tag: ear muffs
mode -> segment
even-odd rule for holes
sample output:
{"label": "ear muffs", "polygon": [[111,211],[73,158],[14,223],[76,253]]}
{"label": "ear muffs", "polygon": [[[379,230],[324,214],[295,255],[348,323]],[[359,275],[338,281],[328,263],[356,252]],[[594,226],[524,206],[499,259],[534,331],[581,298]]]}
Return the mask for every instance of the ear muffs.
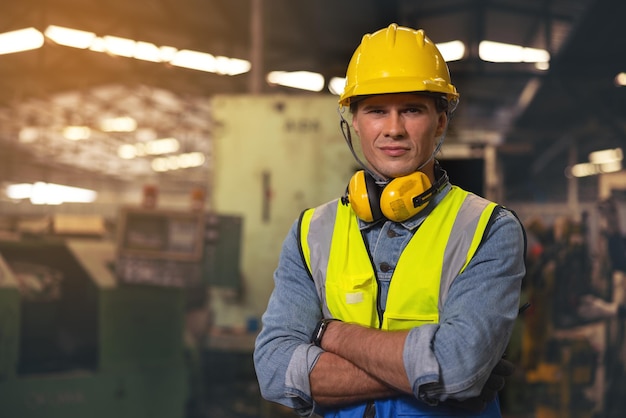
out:
{"label": "ear muffs", "polygon": [[348,191],[349,201],[354,211],[359,218],[367,222],[372,222],[383,217],[379,202],[380,198],[381,189],[376,183],[373,177],[361,170],[353,174],[348,186]]}
{"label": "ear muffs", "polygon": [[431,182],[427,175],[419,171],[417,171],[409,175],[395,178],[386,185],[381,194],[380,201],[381,211],[386,218],[393,221],[400,222],[410,218],[418,213],[425,207],[433,193]]}
{"label": "ear muffs", "polygon": [[441,187],[448,182],[448,177],[445,171],[441,170],[442,174],[433,185],[427,175],[422,172],[417,171],[406,176],[395,178],[383,188],[377,185],[372,176],[362,170],[355,173],[351,179],[348,188],[349,201],[356,215],[361,219],[367,222],[375,221],[384,217],[395,222],[402,222],[412,217],[425,208],[428,203]]}

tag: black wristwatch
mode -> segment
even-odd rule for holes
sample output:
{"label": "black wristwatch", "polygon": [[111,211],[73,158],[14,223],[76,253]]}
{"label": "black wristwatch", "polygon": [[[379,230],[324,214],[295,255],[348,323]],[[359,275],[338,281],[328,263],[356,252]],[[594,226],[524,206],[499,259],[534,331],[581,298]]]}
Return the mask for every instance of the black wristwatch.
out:
{"label": "black wristwatch", "polygon": [[333,321],[339,321],[338,319],[330,318],[322,318],[317,324],[312,335],[311,342],[320,348],[323,336],[328,324]]}

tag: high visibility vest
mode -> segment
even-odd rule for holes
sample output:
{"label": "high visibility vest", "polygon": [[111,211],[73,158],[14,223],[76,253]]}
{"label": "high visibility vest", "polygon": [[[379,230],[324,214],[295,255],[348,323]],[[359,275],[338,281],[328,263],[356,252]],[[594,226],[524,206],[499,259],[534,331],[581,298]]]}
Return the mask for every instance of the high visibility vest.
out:
{"label": "high visibility vest", "polygon": [[391,280],[384,314],[380,313],[376,275],[359,228],[358,219],[349,206],[337,201],[303,212],[300,227],[300,243],[303,256],[318,290],[325,316],[387,330],[403,330],[429,323],[438,323],[440,309],[454,280],[468,265],[482,240],[496,204],[453,186],[446,197],[435,207],[415,233],[401,254]]}
{"label": "high visibility vest", "polygon": [[[405,330],[428,323],[438,323],[440,310],[454,280],[467,266],[474,255],[486,233],[492,213],[497,205],[452,185],[451,190],[427,217],[406,246],[399,259],[391,281],[384,313],[379,305],[376,275],[363,239],[356,216],[349,206],[337,200],[304,212],[300,219],[299,239],[301,253],[317,289],[324,317],[332,317],[366,326],[390,330]],[[468,416],[486,418],[501,418],[498,398],[490,402],[482,412],[473,414],[444,404],[431,406],[410,396],[399,396],[375,401],[376,417],[439,417]],[[366,403],[326,411],[325,418],[363,418],[366,407]]]}

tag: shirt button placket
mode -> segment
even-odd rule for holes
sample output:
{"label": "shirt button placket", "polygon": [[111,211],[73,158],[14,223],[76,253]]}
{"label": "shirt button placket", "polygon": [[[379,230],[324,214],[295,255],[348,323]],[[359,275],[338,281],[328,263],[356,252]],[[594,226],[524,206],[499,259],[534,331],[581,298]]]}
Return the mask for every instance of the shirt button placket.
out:
{"label": "shirt button placket", "polygon": [[388,238],[393,238],[398,236],[398,235],[393,229],[389,228],[387,231],[387,234]]}

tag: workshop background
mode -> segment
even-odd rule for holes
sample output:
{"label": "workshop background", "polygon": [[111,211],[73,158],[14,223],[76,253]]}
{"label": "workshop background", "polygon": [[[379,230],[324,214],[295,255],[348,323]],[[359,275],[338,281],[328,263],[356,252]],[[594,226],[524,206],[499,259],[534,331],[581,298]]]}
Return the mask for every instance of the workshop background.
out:
{"label": "workshop background", "polygon": [[626,349],[623,319],[581,317],[578,308],[581,297],[590,293],[609,301],[625,302],[626,253],[614,250],[626,233],[626,173],[622,164],[626,132],[626,2],[607,0],[108,0],[4,0],[0,9],[0,417],[5,418],[232,418],[295,416],[293,412],[261,399],[252,364],[253,345],[272,286],[272,277],[284,235],[302,210],[341,195],[357,166],[340,133],[337,101],[347,64],[362,35],[396,23],[421,28],[443,51],[461,98],[439,159],[454,183],[514,209],[528,230],[528,270],[521,300],[532,304],[520,317],[506,357],[517,365],[500,396],[506,418],[623,417],[626,413]]}

